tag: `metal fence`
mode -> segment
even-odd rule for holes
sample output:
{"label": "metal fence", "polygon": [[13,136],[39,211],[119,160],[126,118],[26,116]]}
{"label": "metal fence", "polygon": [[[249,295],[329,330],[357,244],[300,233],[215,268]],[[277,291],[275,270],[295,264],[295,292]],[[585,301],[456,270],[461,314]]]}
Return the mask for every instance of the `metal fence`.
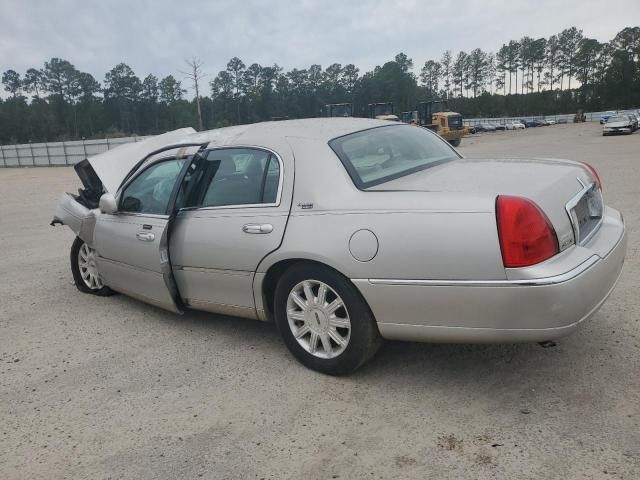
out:
{"label": "metal fence", "polygon": [[72,165],[81,161],[86,158],[99,154],[123,144],[140,141],[148,137],[142,136],[110,138],[105,139],[58,142],[34,143],[0,146],[0,167],[50,166],[59,166]]}
{"label": "metal fence", "polygon": [[[493,125],[501,125],[509,123],[513,121],[542,119],[553,120],[562,123],[572,123],[574,119],[575,114],[559,114],[555,115],[527,115],[511,117],[485,118],[465,118],[463,122],[465,126],[471,126],[483,123],[487,123]],[[603,111],[601,112],[584,112],[585,117],[587,122],[599,122],[602,115],[611,111]],[[623,111],[619,111],[619,113],[632,112],[637,112],[637,110],[627,110]]]}

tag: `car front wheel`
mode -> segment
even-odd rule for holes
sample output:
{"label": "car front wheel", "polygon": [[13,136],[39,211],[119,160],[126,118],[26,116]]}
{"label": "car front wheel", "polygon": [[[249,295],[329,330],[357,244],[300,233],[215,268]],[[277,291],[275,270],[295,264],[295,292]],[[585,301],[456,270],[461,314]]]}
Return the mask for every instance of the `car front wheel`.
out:
{"label": "car front wheel", "polygon": [[305,263],[295,265],[285,272],[279,281],[276,289],[274,310],[276,323],[285,343],[294,356],[303,364],[309,368],[326,374],[337,375],[345,374],[353,371],[363,364],[375,354],[381,344],[381,340],[375,320],[368,306],[355,287],[350,281],[327,267]]}
{"label": "car front wheel", "polygon": [[82,292],[102,296],[108,296],[116,293],[105,285],[98,271],[95,259],[95,250],[88,246],[80,237],[77,236],[71,248],[70,257],[71,269],[76,287]]}

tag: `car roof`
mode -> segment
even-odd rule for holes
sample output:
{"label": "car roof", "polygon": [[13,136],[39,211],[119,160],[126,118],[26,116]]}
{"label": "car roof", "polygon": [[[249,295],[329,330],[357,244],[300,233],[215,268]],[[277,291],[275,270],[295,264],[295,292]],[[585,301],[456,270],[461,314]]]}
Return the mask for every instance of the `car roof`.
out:
{"label": "car roof", "polygon": [[262,122],[253,124],[235,126],[194,133],[185,138],[185,142],[209,142],[215,145],[251,144],[255,141],[258,145],[266,139],[283,139],[287,137],[300,137],[327,142],[334,138],[366,129],[383,126],[402,125],[398,122],[350,117],[336,117],[332,118],[317,118]]}

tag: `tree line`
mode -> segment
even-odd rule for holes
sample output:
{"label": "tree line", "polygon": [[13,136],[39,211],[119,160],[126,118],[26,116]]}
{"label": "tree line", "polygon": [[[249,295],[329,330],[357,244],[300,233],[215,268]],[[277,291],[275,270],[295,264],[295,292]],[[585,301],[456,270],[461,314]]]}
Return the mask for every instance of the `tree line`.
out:
{"label": "tree line", "polygon": [[[332,64],[325,68],[316,64],[303,69],[294,68],[288,71],[277,65],[246,64],[236,56],[213,78],[209,77],[209,95],[203,95],[203,62],[195,58],[186,62],[189,68],[179,80],[172,74],[160,79],[151,74],[141,79],[127,64],[121,63],[112,68],[100,83],[89,73],[80,71],[66,59],[52,58],[40,68],[30,68],[22,74],[8,68],[1,76],[6,98],[0,98],[0,143],[17,143],[112,136],[153,134],[185,126],[203,129],[281,118],[298,118],[319,116],[323,104],[352,102],[356,116],[366,116],[368,103],[392,101],[397,112],[413,110],[418,102],[440,98],[449,98],[452,109],[467,117],[480,116],[486,117],[567,113],[579,108],[590,110],[636,107],[640,105],[640,27],[625,27],[611,41],[603,43],[584,36],[582,30],[572,27],[548,38],[525,37],[505,43],[494,53],[477,48],[455,54],[447,49],[439,59],[426,60],[414,74],[414,61],[402,52],[393,59],[362,74],[356,65]],[[184,81],[190,81],[198,93],[192,100],[185,97]]]}

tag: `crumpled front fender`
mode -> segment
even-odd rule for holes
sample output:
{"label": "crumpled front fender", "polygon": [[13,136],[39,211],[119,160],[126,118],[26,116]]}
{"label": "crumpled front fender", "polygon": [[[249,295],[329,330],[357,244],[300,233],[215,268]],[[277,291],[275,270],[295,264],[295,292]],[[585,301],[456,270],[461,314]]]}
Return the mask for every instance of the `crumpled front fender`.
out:
{"label": "crumpled front fender", "polygon": [[50,225],[62,224],[67,226],[91,247],[93,243],[93,235],[97,216],[101,213],[99,209],[89,209],[77,201],[74,196],[68,193],[64,193],[61,197],[57,206],[52,220]]}

